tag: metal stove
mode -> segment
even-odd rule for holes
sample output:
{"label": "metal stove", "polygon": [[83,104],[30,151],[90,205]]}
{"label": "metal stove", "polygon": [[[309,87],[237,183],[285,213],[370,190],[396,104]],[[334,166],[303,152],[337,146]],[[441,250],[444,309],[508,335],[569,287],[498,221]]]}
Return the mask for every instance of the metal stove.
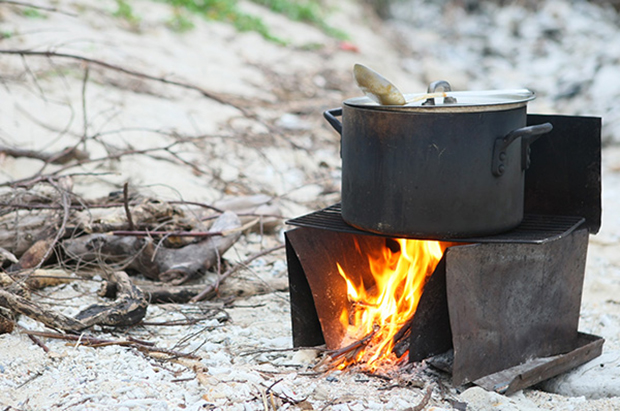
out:
{"label": "metal stove", "polygon": [[[589,234],[598,232],[601,221],[600,137],[601,119],[592,117],[528,115],[528,125],[550,122],[555,126],[549,136],[535,142],[525,180],[525,218],[519,226],[511,231],[491,236],[440,240],[451,242],[434,273],[427,282],[415,315],[403,330],[394,350],[398,356],[408,351],[410,361],[428,360],[451,373],[455,385],[473,382],[487,389],[508,394],[550,378],[600,355],[603,343],[603,338],[578,332],[578,325]],[[313,346],[324,344],[329,348],[337,348],[344,332],[338,319],[341,309],[347,306],[346,285],[336,269],[337,261],[346,270],[368,271],[366,251],[394,242],[391,237],[359,230],[345,223],[337,205],[288,221],[295,229],[286,232],[286,242],[294,346]]]}

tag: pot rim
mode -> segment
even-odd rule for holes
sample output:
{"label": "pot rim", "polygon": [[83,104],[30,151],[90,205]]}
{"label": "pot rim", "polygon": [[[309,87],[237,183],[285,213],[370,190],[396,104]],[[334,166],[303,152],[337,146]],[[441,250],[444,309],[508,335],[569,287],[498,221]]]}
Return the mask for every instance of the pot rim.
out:
{"label": "pot rim", "polygon": [[[450,91],[443,93],[423,93],[405,94],[404,96],[408,103],[404,105],[381,105],[366,96],[347,99],[342,103],[348,106],[381,111],[397,111],[430,113],[439,112],[477,112],[507,110],[525,106],[527,102],[536,98],[535,93],[528,89],[507,89],[502,90],[462,91]],[[455,98],[457,102],[444,103],[445,97]],[[435,105],[423,105],[430,100],[436,101]],[[440,95],[444,97],[432,98]]]}

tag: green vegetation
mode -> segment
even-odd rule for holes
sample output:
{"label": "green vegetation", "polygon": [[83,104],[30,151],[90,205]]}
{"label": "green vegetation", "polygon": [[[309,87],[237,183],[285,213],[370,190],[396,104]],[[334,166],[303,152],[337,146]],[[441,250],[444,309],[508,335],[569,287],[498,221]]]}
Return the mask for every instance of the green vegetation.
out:
{"label": "green vegetation", "polygon": [[41,19],[45,19],[47,17],[37,9],[35,8],[25,7],[21,12],[22,15],[31,18]]}
{"label": "green vegetation", "polygon": [[[286,41],[273,35],[265,23],[258,17],[241,11],[237,4],[238,0],[155,0],[173,6],[173,14],[166,24],[170,29],[181,32],[188,31],[195,27],[188,13],[199,15],[207,19],[230,23],[238,30],[242,32],[251,31],[257,32],[265,38],[276,43],[285,45]],[[324,9],[319,0],[250,0],[255,3],[265,7],[277,13],[283,14],[292,20],[308,23],[317,27],[330,36],[339,39],[345,39],[349,38],[344,32],[327,24],[324,18]],[[131,5],[131,0],[116,0],[117,9],[112,13],[116,17],[121,18],[135,26],[140,22],[140,18],[135,14]]]}
{"label": "green vegetation", "polygon": [[[175,6],[175,18],[169,23],[172,28],[176,27],[180,30],[188,30],[193,26],[190,21],[177,14],[181,10],[186,10],[212,20],[227,22],[231,24],[240,31],[253,31],[257,32],[267,39],[280,44],[286,44],[285,41],[271,34],[270,30],[260,18],[243,12],[237,7],[237,0],[158,0]],[[327,34],[336,38],[343,39],[347,38],[345,33],[326,24],[324,20],[321,6],[317,0],[306,0],[302,2],[297,0],[251,0],[254,2],[286,16],[293,20],[305,22],[315,25]],[[125,3],[127,0],[117,0],[120,9],[120,3]]]}
{"label": "green vegetation", "polygon": [[173,11],[173,16],[165,24],[171,29],[178,32],[184,32],[192,30],[195,26],[190,17],[188,17],[185,11],[177,7],[175,7]]}
{"label": "green vegetation", "polygon": [[116,17],[124,19],[130,23],[135,24],[139,23],[140,19],[135,15],[131,6],[127,0],[116,0],[117,6],[117,10],[112,14]]}
{"label": "green vegetation", "polygon": [[318,27],[327,34],[333,37],[344,40],[348,37],[344,32],[327,24],[324,19],[323,6],[315,0],[308,0],[303,2],[299,2],[294,0],[250,0],[264,6],[275,12],[285,15],[292,20],[310,23]]}
{"label": "green vegetation", "polygon": [[159,0],[172,5],[178,10],[184,9],[204,17],[211,20],[222,21],[230,23],[240,31],[256,31],[265,38],[280,44],[285,44],[284,41],[272,35],[265,24],[258,18],[242,12],[237,8],[236,0]]}

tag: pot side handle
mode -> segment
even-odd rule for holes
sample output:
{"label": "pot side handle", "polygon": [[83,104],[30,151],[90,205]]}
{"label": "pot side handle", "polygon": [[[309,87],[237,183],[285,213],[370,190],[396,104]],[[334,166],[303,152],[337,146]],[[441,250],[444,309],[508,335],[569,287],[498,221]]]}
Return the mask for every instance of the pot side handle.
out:
{"label": "pot side handle", "polygon": [[342,123],[335,117],[340,116],[342,116],[343,112],[342,108],[340,107],[341,108],[329,109],[331,110],[326,110],[323,114],[325,118],[336,131],[341,135],[342,135]]}
{"label": "pot side handle", "polygon": [[521,154],[521,162],[522,170],[526,170],[529,166],[530,160],[530,144],[553,129],[552,124],[547,122],[542,124],[523,127],[509,132],[506,136],[497,138],[494,146],[492,164],[492,169],[493,175],[500,177],[505,171],[505,162],[507,158],[506,150],[517,138],[522,137]]}

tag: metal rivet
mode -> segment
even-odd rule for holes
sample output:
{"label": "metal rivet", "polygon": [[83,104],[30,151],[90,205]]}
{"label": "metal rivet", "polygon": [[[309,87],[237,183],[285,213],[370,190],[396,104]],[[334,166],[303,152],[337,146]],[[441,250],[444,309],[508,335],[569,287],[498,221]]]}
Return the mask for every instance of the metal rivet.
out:
{"label": "metal rivet", "polygon": [[505,167],[503,164],[498,167],[498,171],[500,175],[504,173],[505,171]]}
{"label": "metal rivet", "polygon": [[499,156],[499,158],[502,162],[503,161],[506,159],[506,154],[505,152],[501,152]]}

